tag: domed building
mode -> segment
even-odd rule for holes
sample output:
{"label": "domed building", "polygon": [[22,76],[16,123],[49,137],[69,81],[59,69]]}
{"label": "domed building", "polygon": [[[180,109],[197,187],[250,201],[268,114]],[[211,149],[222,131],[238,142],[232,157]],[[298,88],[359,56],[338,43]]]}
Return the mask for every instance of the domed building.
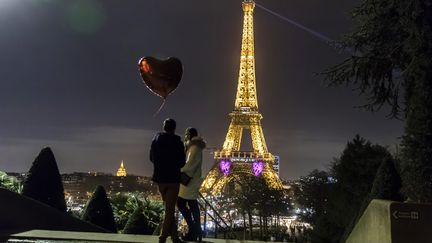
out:
{"label": "domed building", "polygon": [[122,159],[120,167],[117,172],[116,175],[118,177],[126,177],[127,173],[126,174],[126,169],[125,169],[123,160]]}

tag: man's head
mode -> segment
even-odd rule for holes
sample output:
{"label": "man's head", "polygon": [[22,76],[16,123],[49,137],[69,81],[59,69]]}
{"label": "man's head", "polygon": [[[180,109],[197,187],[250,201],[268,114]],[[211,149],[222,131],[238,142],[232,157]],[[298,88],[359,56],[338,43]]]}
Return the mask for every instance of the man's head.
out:
{"label": "man's head", "polygon": [[174,133],[176,128],[176,123],[174,119],[169,118],[165,119],[165,120],[163,124],[163,128],[165,132],[170,133]]}

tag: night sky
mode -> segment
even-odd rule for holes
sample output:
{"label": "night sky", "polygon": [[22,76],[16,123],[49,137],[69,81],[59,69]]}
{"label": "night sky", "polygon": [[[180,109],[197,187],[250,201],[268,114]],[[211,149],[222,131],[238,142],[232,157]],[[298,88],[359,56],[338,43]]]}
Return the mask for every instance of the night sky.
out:
{"label": "night sky", "polygon": [[[11,172],[27,171],[38,152],[46,145],[52,148],[62,173],[77,171],[98,171],[114,173],[123,159],[128,173],[151,176],[152,166],[148,159],[149,146],[154,133],[161,129],[161,122],[168,117],[176,118],[181,136],[187,126],[195,126],[205,138],[210,147],[221,147],[229,124],[228,113],[233,109],[239,68],[242,22],[241,0],[208,1],[186,0],[129,0],[125,1],[111,0],[0,0],[0,170]],[[264,133],[270,152],[281,156],[281,178],[294,179],[306,174],[314,168],[325,169],[334,157],[338,157],[347,142],[358,133],[373,142],[395,147],[402,132],[402,121],[386,119],[387,111],[372,113],[354,108],[364,102],[351,87],[327,88],[323,85],[323,77],[315,74],[347,57],[312,35],[256,7],[255,12],[255,44],[256,72],[259,108],[264,117],[262,121]],[[327,36],[336,40],[354,27],[348,13],[360,0],[260,0],[260,4]],[[168,99],[164,108],[157,117],[152,117],[162,100],[150,92],[142,83],[137,68],[137,61],[143,56],[169,57],[174,55],[183,61],[184,73],[180,86]],[[207,149],[204,166],[207,171],[212,164],[211,151]]]}

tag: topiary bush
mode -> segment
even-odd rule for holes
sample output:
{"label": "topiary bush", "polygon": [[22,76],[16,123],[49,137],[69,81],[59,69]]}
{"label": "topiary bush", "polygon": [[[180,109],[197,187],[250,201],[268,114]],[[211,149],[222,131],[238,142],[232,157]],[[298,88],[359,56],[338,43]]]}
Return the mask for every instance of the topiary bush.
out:
{"label": "topiary bush", "polygon": [[402,185],[401,178],[395,167],[394,161],[390,158],[383,161],[380,166],[375,177],[371,191],[369,195],[370,199],[380,199],[396,201],[402,201],[402,197],[400,193],[401,187]]}
{"label": "topiary bush", "polygon": [[114,220],[113,211],[105,190],[102,186],[98,186],[94,192],[91,198],[87,204],[82,216],[82,220],[87,221],[108,230],[112,232],[117,232],[116,225]]}
{"label": "topiary bush", "polygon": [[63,212],[67,210],[64,194],[64,190],[61,176],[58,169],[56,160],[52,151],[49,147],[45,147],[41,151],[34,161],[23,184],[22,195],[29,197],[55,208]]}

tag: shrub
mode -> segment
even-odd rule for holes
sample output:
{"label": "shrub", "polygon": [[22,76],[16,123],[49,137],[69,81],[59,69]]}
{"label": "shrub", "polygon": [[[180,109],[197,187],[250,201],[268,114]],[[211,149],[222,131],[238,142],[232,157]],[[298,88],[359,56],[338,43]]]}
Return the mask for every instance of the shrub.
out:
{"label": "shrub", "polygon": [[141,234],[150,235],[152,234],[154,230],[154,226],[149,223],[143,212],[143,208],[139,207],[134,210],[134,211],[127,222],[125,227],[123,233],[128,234]]}
{"label": "shrub", "polygon": [[116,232],[116,225],[114,220],[113,211],[105,190],[102,186],[98,186],[93,194],[86,207],[83,214],[82,219],[108,230],[112,232]]}
{"label": "shrub", "polygon": [[41,151],[34,161],[23,184],[22,195],[32,198],[66,213],[66,204],[64,196],[64,190],[61,177],[58,169],[56,160],[53,153],[49,147],[47,147],[41,150]]}

